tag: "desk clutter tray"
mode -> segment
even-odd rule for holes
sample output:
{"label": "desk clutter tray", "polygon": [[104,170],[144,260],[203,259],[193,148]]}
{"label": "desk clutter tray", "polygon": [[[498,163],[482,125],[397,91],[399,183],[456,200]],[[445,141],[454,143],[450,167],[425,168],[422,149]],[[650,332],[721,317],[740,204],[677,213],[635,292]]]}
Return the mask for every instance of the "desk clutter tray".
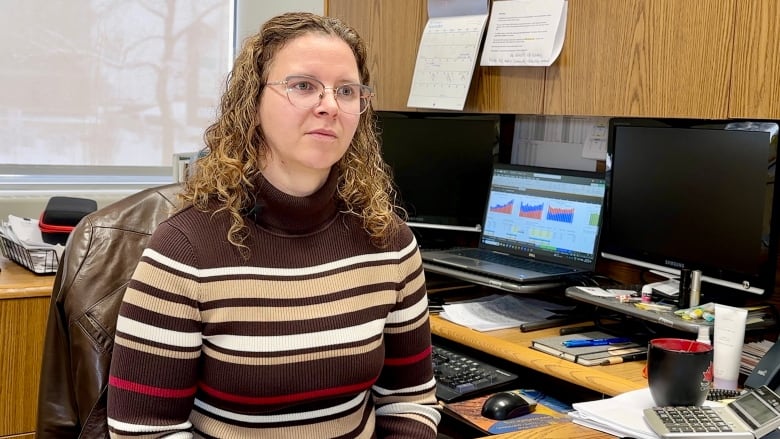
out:
{"label": "desk clutter tray", "polygon": [[51,274],[56,273],[58,266],[58,257],[56,251],[50,248],[37,248],[29,249],[0,234],[0,250],[5,257],[37,274]]}

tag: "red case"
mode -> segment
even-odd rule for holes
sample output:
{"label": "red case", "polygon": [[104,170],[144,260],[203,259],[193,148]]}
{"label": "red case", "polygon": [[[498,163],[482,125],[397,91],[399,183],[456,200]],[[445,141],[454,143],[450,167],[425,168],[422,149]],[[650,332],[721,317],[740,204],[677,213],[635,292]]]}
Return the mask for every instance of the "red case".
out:
{"label": "red case", "polygon": [[65,244],[70,233],[82,218],[93,211],[97,210],[97,204],[94,200],[82,198],[66,197],[55,196],[50,198],[45,209],[41,214],[39,221],[39,227],[42,233],[43,241],[50,244]]}

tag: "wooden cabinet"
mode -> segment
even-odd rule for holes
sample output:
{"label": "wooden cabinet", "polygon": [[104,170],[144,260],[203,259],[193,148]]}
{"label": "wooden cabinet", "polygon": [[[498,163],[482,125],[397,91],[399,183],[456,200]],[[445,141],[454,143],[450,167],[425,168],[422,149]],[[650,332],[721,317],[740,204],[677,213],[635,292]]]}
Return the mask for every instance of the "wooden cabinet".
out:
{"label": "wooden cabinet", "polygon": [[368,47],[371,78],[377,95],[373,102],[375,109],[394,111],[410,111],[406,105],[411,85],[417,49],[427,17],[425,2],[418,0],[330,0],[325,7],[328,15],[340,18],[357,30]]}
{"label": "wooden cabinet", "polygon": [[729,93],[735,0],[620,0],[570,0],[565,44],[559,59],[547,69],[544,105],[544,115],[583,115],[724,118],[728,116]]}
{"label": "wooden cabinet", "polygon": [[37,401],[40,371],[43,352],[43,344],[54,276],[37,276],[13,263],[0,257],[0,316],[0,438],[11,437],[15,439],[34,438],[37,418]]}
{"label": "wooden cabinet", "polygon": [[[370,71],[377,94],[374,104],[375,110],[398,111],[428,111],[424,109],[410,108],[406,106],[412,82],[418,47],[427,19],[427,2],[423,0],[328,0],[326,4],[326,14],[342,19],[356,29],[368,46]],[[532,68],[478,67],[475,72],[463,112],[527,114],[540,114],[542,110],[544,82],[544,68]]]}
{"label": "wooden cabinet", "polygon": [[737,11],[736,15],[731,93],[730,118],[759,118],[776,119],[780,118],[780,49],[780,3],[776,0],[737,0]]}
{"label": "wooden cabinet", "polygon": [[[464,112],[492,113],[700,118],[780,118],[780,70],[777,61],[780,50],[780,1],[767,0],[569,0],[566,37],[561,55],[551,67],[476,67]],[[330,0],[325,3],[327,13],[345,20],[359,31],[369,45],[372,76],[378,92],[374,107],[379,110],[418,111],[406,106],[419,42],[427,19],[426,0]]]}

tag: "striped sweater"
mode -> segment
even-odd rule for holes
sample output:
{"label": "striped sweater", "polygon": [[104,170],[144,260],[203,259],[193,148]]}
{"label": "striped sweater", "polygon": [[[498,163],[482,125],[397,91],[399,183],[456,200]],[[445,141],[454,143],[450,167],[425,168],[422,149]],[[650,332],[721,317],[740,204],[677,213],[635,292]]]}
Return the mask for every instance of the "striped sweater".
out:
{"label": "striped sweater", "polygon": [[291,197],[264,183],[257,194],[263,205],[249,225],[250,260],[242,259],[236,247],[227,242],[228,215],[205,213],[189,207],[158,226],[129,284],[119,314],[108,389],[108,423],[112,438],[192,437],[301,439],[322,438],[435,438],[440,415],[436,408],[435,387],[430,356],[431,344],[424,276],[414,237],[405,225],[388,249],[372,247],[358,217],[337,211],[334,200],[335,182],[332,177],[321,190],[307,197]]}

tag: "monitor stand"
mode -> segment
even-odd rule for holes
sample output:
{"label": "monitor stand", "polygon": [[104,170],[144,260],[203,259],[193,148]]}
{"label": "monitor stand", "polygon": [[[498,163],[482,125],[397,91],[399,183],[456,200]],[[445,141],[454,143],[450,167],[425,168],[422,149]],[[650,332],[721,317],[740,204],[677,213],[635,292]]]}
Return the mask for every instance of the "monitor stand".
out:
{"label": "monitor stand", "polygon": [[704,326],[713,327],[712,323],[704,321],[685,320],[678,316],[672,311],[651,311],[639,309],[632,303],[624,303],[613,297],[603,297],[595,296],[576,286],[566,288],[565,296],[570,298],[636,318],[642,320],[662,325],[677,330],[694,334],[698,334],[700,326]]}

